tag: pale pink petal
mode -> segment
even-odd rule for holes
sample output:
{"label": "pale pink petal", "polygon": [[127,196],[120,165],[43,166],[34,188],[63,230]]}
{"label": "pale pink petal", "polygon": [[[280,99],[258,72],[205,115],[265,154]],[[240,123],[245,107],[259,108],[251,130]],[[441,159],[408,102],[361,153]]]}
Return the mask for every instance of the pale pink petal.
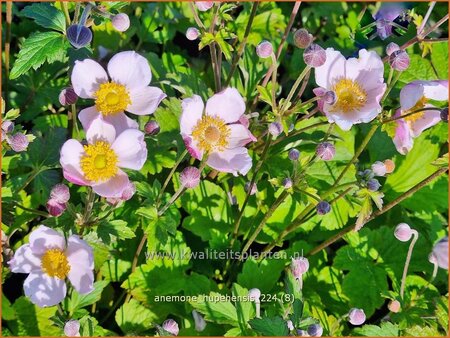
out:
{"label": "pale pink petal", "polygon": [[346,60],[344,56],[338,51],[336,51],[332,48],[326,48],[326,62],[321,66],[315,68],[315,79],[318,86],[325,88],[330,90],[336,79],[340,78],[345,77],[346,69]]}
{"label": "pale pink petal", "polygon": [[33,254],[29,244],[25,244],[20,247],[15,251],[14,256],[8,263],[12,273],[30,273],[34,270],[40,270],[41,268],[40,266],[41,262],[40,258]]}
{"label": "pale pink petal", "polygon": [[425,130],[435,125],[441,121],[441,118],[440,111],[436,110],[431,110],[431,109],[423,112],[423,114],[414,121],[410,123],[411,131],[413,137],[417,137]]}
{"label": "pale pink petal", "polygon": [[233,88],[226,88],[226,89],[214,95],[207,101],[206,106],[206,114],[220,117],[222,119],[227,123],[233,123],[238,121],[245,111],[245,103],[243,98],[239,93],[237,89]]}
{"label": "pale pink petal", "polygon": [[44,254],[47,250],[54,249],[64,250],[66,245],[65,239],[63,235],[52,229],[44,225],[40,225],[36,230],[32,231],[29,237],[29,242],[30,248],[35,255],[40,255]]}
{"label": "pale pink petal", "polygon": [[152,75],[151,74],[151,70],[147,59],[133,51],[124,51],[116,54],[112,57],[107,66],[109,75],[114,82],[122,84],[126,86],[128,90],[146,87],[150,83]]}
{"label": "pale pink petal", "polygon": [[401,109],[404,110],[408,110],[414,107],[417,103],[423,96],[424,94],[424,88],[422,84],[413,82],[406,85],[401,89],[400,94],[400,101]]}
{"label": "pale pink petal", "polygon": [[211,167],[219,171],[224,172],[232,173],[236,176],[239,174],[246,175],[252,166],[252,160],[248,153],[247,149],[243,147],[239,147],[232,149],[227,149],[222,152],[215,152],[211,153],[207,160],[207,164]]}
{"label": "pale pink petal", "polygon": [[84,241],[75,235],[69,236],[66,254],[70,267],[68,278],[75,289],[81,294],[86,294],[92,291],[94,278],[93,271],[94,267],[93,252],[92,248]]}
{"label": "pale pink petal", "polygon": [[93,98],[95,93],[99,89],[99,84],[103,83],[108,82],[108,77],[106,72],[101,65],[94,61],[90,59],[86,59],[81,61],[75,61],[75,65],[72,72],[71,79],[72,85],[75,92],[79,97],[84,98]]}
{"label": "pale pink petal", "polygon": [[135,170],[140,170],[144,164],[147,158],[147,149],[146,144],[144,138],[144,134],[140,131],[136,129],[129,129],[122,132],[112,145],[112,148],[116,154],[118,158],[118,166],[122,168],[134,169]]}
{"label": "pale pink petal", "polygon": [[97,110],[95,106],[92,106],[87,108],[83,109],[78,113],[78,117],[81,123],[84,130],[88,130],[92,121],[102,116]]}
{"label": "pale pink petal", "polygon": [[93,191],[97,194],[103,197],[112,198],[119,198],[122,196],[122,192],[126,189],[129,183],[129,179],[126,173],[121,170],[118,170],[117,175],[105,182],[100,183],[92,185]]}
{"label": "pale pink petal", "polygon": [[105,141],[111,144],[113,143],[116,137],[116,133],[115,129],[113,125],[104,121],[103,119],[99,117],[91,122],[89,128],[86,132],[86,138],[89,144],[93,144],[99,141]]}
{"label": "pale pink petal", "polygon": [[424,89],[424,94],[426,98],[438,101],[448,101],[449,97],[448,81],[444,80],[440,80],[438,81],[424,81],[422,82]]}
{"label": "pale pink petal", "polygon": [[193,140],[190,136],[183,134],[181,134],[182,137],[186,147],[190,155],[195,158],[199,160],[201,160],[203,157],[203,152],[198,146],[197,142]]}
{"label": "pale pink petal", "polygon": [[133,114],[140,115],[146,115],[153,114],[162,100],[166,97],[166,94],[162,92],[160,88],[148,86],[146,87],[140,87],[130,90],[130,95],[131,103],[126,110]]}
{"label": "pale pink petal", "polygon": [[359,51],[359,58],[351,58],[346,61],[346,72],[345,76],[346,78],[354,80],[359,84],[367,91],[377,88],[384,82],[384,65],[379,55],[372,51],[368,51],[364,49]]}
{"label": "pale pink petal", "polygon": [[24,282],[24,291],[25,295],[30,299],[32,303],[40,307],[44,307],[53,306],[60,303],[65,298],[66,294],[66,285],[64,279],[54,278],[49,276],[41,272],[31,272],[28,276]]}
{"label": "pale pink petal", "polygon": [[407,123],[402,119],[396,121],[397,126],[395,131],[395,135],[393,139],[394,144],[397,150],[400,154],[405,155],[412,149],[413,145],[413,138]]}
{"label": "pale pink petal", "polygon": [[137,129],[139,128],[139,124],[134,120],[130,118],[124,113],[115,113],[117,114],[113,114],[102,117],[104,121],[113,125],[115,129],[116,133],[116,136],[120,135],[122,132],[128,129]]}
{"label": "pale pink petal", "polygon": [[184,99],[182,101],[182,113],[180,119],[180,129],[181,133],[187,135],[191,135],[193,129],[202,117],[204,108],[204,104],[202,100],[199,95],[194,95],[193,97]]}
{"label": "pale pink petal", "polygon": [[251,134],[247,128],[240,124],[232,124],[227,126],[230,128],[230,135],[228,139],[228,143],[227,148],[231,148],[242,147],[251,142],[255,141],[255,137]]}

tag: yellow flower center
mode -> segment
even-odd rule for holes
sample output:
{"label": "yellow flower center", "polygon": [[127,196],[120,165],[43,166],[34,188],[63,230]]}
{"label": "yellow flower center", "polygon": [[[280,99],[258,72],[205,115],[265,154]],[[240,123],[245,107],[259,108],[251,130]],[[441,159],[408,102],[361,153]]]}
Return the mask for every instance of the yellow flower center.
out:
{"label": "yellow flower center", "polygon": [[[422,96],[413,107],[408,110],[402,112],[402,116],[424,108],[426,104],[428,101],[426,97]],[[404,118],[404,120],[410,123],[413,123],[424,116],[425,112],[426,111],[422,111],[422,112],[415,113],[411,115]]]}
{"label": "yellow flower center", "polygon": [[100,84],[99,89],[94,93],[96,109],[104,115],[112,115],[124,111],[131,103],[130,96],[125,86],[114,82],[109,82]]}
{"label": "yellow flower center", "polygon": [[56,277],[60,279],[65,279],[69,272],[71,268],[69,264],[66,256],[64,252],[58,249],[51,249],[46,251],[41,260],[41,265],[42,271],[51,277]]}
{"label": "yellow flower center", "polygon": [[220,151],[224,149],[228,144],[228,138],[231,132],[224,120],[216,116],[204,115],[202,118],[193,129],[192,135],[194,140],[198,143],[199,148],[207,153],[216,150]]}
{"label": "yellow flower center", "polygon": [[332,107],[332,111],[336,112],[340,111],[346,113],[354,112],[359,110],[366,104],[367,100],[367,94],[365,90],[361,87],[359,83],[353,80],[344,78],[341,79],[334,85],[332,89],[335,93],[337,98],[336,102]]}
{"label": "yellow flower center", "polygon": [[96,182],[107,180],[115,176],[118,170],[117,165],[117,156],[108,143],[103,141],[99,141],[94,144],[84,146],[85,155],[80,159],[80,165],[86,179]]}

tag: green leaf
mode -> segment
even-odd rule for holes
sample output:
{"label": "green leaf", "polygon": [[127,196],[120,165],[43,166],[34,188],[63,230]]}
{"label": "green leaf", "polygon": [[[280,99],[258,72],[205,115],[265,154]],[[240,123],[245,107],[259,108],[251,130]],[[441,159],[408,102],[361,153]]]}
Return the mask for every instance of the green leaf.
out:
{"label": "green leaf", "polygon": [[147,330],[152,327],[154,322],[156,322],[158,318],[152,311],[145,307],[137,301],[135,299],[131,299],[128,303],[126,303],[119,308],[116,313],[115,318],[116,321],[119,326],[126,335],[136,335]]}
{"label": "green leaf", "polygon": [[63,34],[55,32],[37,32],[34,33],[24,41],[10,74],[10,79],[14,79],[17,78],[32,68],[35,70],[39,68],[44,62],[52,63],[58,60],[62,60],[65,54],[68,44]]}
{"label": "green leaf", "polygon": [[287,336],[289,332],[286,321],[281,317],[277,316],[272,318],[270,317],[256,318],[249,321],[249,323],[253,329],[260,333],[263,336]]}
{"label": "green leaf", "polygon": [[53,29],[62,32],[60,33],[65,33],[66,27],[66,23],[64,14],[53,6],[48,3],[41,3],[37,4],[34,4],[30,6],[26,6],[21,12],[23,16],[34,19],[37,24],[45,28]]}
{"label": "green leaf", "polygon": [[283,270],[285,265],[285,261],[281,259],[265,259],[258,263],[255,259],[251,258],[245,261],[242,271],[238,276],[238,282],[239,284],[248,288],[256,288],[260,289],[262,293],[269,293],[273,289],[279,278],[279,277]]}
{"label": "green leaf", "polygon": [[91,305],[100,300],[103,290],[109,283],[109,281],[98,281],[94,283],[94,290],[87,294],[81,295],[75,290],[73,290],[71,298],[69,304],[69,309],[70,313],[73,313],[79,309]]}
{"label": "green leaf", "polygon": [[397,325],[390,322],[382,322],[380,326],[374,325],[365,325],[361,328],[357,328],[354,330],[358,335],[374,337],[379,336],[394,337],[399,335],[399,329]]}
{"label": "green leaf", "polygon": [[97,231],[98,237],[102,239],[105,244],[109,244],[114,237],[120,240],[133,238],[135,237],[135,233],[131,228],[127,226],[127,222],[123,220],[113,220],[111,221],[105,221],[99,224]]}
{"label": "green leaf", "polygon": [[209,296],[203,297],[199,297],[198,302],[191,301],[190,303],[196,310],[204,315],[205,320],[220,324],[228,324],[232,325],[237,326],[238,322],[238,318],[235,306],[231,302],[226,300],[226,296],[216,292],[211,292]]}

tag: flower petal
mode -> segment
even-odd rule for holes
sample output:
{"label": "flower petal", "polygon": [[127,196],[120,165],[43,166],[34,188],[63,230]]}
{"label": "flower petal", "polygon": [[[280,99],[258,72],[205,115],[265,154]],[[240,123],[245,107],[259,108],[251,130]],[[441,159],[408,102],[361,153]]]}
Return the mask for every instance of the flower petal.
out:
{"label": "flower petal", "polygon": [[215,152],[211,153],[206,163],[211,167],[219,171],[233,173],[233,175],[237,176],[238,172],[243,175],[246,175],[252,166],[252,158],[248,154],[247,148],[241,147],[231,149],[227,149],[222,152]]}
{"label": "flower petal", "polygon": [[422,84],[424,88],[424,94],[426,98],[438,101],[448,101],[449,97],[448,86],[448,81],[446,80],[440,80],[436,81],[420,81]]}
{"label": "flower petal", "polygon": [[237,122],[244,113],[246,108],[244,100],[236,88],[226,88],[226,89],[214,95],[207,101],[206,106],[206,114],[210,115],[214,115],[219,117],[227,123],[232,123]]}
{"label": "flower petal", "polygon": [[146,144],[144,140],[144,134],[140,131],[136,129],[128,129],[121,133],[112,145],[112,148],[115,152],[118,157],[118,166],[124,168],[132,169],[136,170],[140,170],[144,164],[147,158],[147,149]]}
{"label": "flower petal", "polygon": [[400,92],[400,101],[401,109],[404,110],[408,110],[415,106],[419,100],[423,97],[424,93],[424,89],[423,85],[419,83],[411,82],[403,87]]}
{"label": "flower petal", "polygon": [[92,248],[83,240],[75,235],[71,235],[68,240],[67,251],[67,257],[70,267],[68,278],[75,289],[81,294],[86,294],[92,291],[94,278],[93,271],[94,267],[93,252]]}
{"label": "flower petal", "polygon": [[130,98],[132,103],[128,106],[126,110],[133,114],[140,115],[149,115],[154,113],[160,103],[166,96],[160,88],[148,86],[146,87],[141,87],[130,90]]}
{"label": "flower petal", "polygon": [[139,128],[139,124],[134,120],[130,118],[124,113],[115,113],[117,114],[108,115],[103,117],[103,120],[108,123],[112,124],[114,127],[116,132],[116,136],[120,135],[122,132],[128,129],[137,129]]}
{"label": "flower petal", "polygon": [[395,135],[393,139],[393,142],[397,150],[400,154],[405,155],[412,149],[413,145],[413,138],[407,123],[402,119],[396,121],[397,126],[395,130]]}
{"label": "flower petal", "polygon": [[193,129],[202,117],[204,108],[204,104],[200,96],[194,94],[191,98],[187,98],[182,100],[182,113],[180,119],[180,128],[181,134],[191,135]]}
{"label": "flower petal", "polygon": [[346,61],[346,71],[345,76],[346,78],[354,80],[359,84],[367,91],[380,87],[384,81],[384,65],[379,55],[372,51],[368,51],[364,49],[359,51],[359,58],[351,58]]}
{"label": "flower petal", "polygon": [[255,138],[248,129],[241,124],[232,124],[227,126],[230,128],[230,135],[228,139],[228,144],[227,148],[231,148],[242,147],[249,143],[254,141],[256,140]]}
{"label": "flower petal", "polygon": [[66,285],[64,280],[57,278],[53,278],[43,273],[31,272],[24,282],[24,291],[26,296],[30,299],[32,303],[37,305],[40,307],[44,307],[53,306],[61,302],[65,298],[66,294]]}
{"label": "flower petal", "polygon": [[98,141],[106,141],[111,144],[113,143],[116,137],[116,132],[114,126],[111,124],[106,122],[101,118],[97,118],[91,122],[89,128],[86,132],[86,138],[89,143],[92,144],[96,143]]}
{"label": "flower petal", "polygon": [[65,238],[61,234],[54,230],[44,225],[40,225],[36,230],[32,231],[29,237],[29,244],[32,251],[34,255],[40,255],[44,254],[47,250],[54,249],[64,250],[66,245]]}
{"label": "flower petal", "polygon": [[190,136],[184,134],[180,135],[182,136],[183,140],[188,151],[191,156],[199,160],[201,160],[203,157],[203,152],[198,146],[197,142],[190,137]]}
{"label": "flower petal", "polygon": [[78,117],[81,123],[84,130],[88,130],[92,122],[93,121],[98,118],[102,116],[97,110],[95,106],[92,106],[87,108],[83,109],[78,113]]}
{"label": "flower petal", "polygon": [[411,123],[411,132],[413,137],[418,137],[425,130],[435,125],[441,121],[441,115],[439,110],[434,110],[430,109],[423,112],[423,115],[421,116]]}
{"label": "flower petal", "polygon": [[151,74],[151,70],[147,59],[133,51],[124,51],[126,52],[121,52],[114,55],[109,62],[107,68],[112,81],[125,85],[128,90],[145,87],[150,83],[152,75]]}
{"label": "flower petal", "polygon": [[71,76],[71,80],[73,88],[75,92],[79,97],[84,98],[93,98],[96,91],[98,90],[99,84],[103,83],[108,82],[108,77],[106,72],[100,64],[90,59],[86,59],[81,61],[76,61]]}
{"label": "flower petal", "polygon": [[118,172],[114,177],[107,181],[97,184],[93,184],[92,187],[94,192],[103,197],[112,198],[120,198],[122,195],[122,193],[129,184],[129,179],[126,173],[119,169]]}
{"label": "flower petal", "polygon": [[25,244],[20,247],[15,251],[14,256],[8,263],[12,273],[30,273],[34,270],[40,270],[40,266],[41,262],[40,258],[33,254],[29,244]]}
{"label": "flower petal", "polygon": [[315,76],[316,84],[319,86],[329,90],[331,89],[335,79],[337,79],[345,76],[346,68],[346,60],[344,56],[340,52],[335,50],[332,48],[326,48],[326,62],[321,66],[315,68]]}
{"label": "flower petal", "polygon": [[71,182],[78,185],[89,185],[89,181],[86,180],[80,166],[80,160],[84,153],[84,149],[81,143],[74,139],[68,139],[63,145],[60,152],[60,163],[63,169],[63,174],[66,179]]}

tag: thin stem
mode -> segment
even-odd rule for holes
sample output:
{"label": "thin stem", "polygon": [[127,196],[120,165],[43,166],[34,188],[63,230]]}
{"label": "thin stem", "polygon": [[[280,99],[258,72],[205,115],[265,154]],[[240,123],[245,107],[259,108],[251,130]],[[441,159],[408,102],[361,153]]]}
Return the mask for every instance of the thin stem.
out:
{"label": "thin stem", "polygon": [[5,52],[5,78],[6,82],[5,87],[7,88],[7,82],[9,78],[10,58],[10,48],[11,36],[12,14],[12,1],[6,1],[6,31]]}
{"label": "thin stem", "polygon": [[[217,92],[221,91],[221,71],[219,67],[218,58],[218,52],[220,52],[221,54],[220,47],[216,49],[216,43],[214,42],[210,44],[210,51],[214,77],[215,82],[216,92]],[[220,7],[220,3],[216,3],[213,18],[211,21],[211,24],[209,28],[209,33],[214,35],[216,23],[219,12]]]}
{"label": "thin stem", "polygon": [[66,1],[60,1],[61,6],[63,10],[64,16],[65,14],[66,24],[69,26],[71,22],[71,21],[69,13],[68,6]]}
{"label": "thin stem", "polygon": [[81,6],[80,2],[77,2],[75,8],[73,21],[74,23],[78,23],[78,20]]}
{"label": "thin stem", "polygon": [[307,65],[298,77],[291,89],[282,107],[280,113],[282,114],[286,109],[291,102],[290,102],[298,87],[303,79],[310,70],[311,68],[311,66]]}
{"label": "thin stem", "polygon": [[178,167],[181,163],[187,154],[188,152],[186,149],[181,155],[177,161],[164,182],[156,201],[156,207],[159,207],[161,200],[162,197],[168,185],[172,178]]}
{"label": "thin stem", "polygon": [[77,138],[79,135],[79,130],[78,126],[77,119],[76,105],[74,104],[71,105],[72,129],[72,136],[73,138]]}
{"label": "thin stem", "polygon": [[202,32],[205,32],[205,27],[202,22],[198,15],[197,11],[194,5],[194,2],[189,2],[189,5],[192,11],[194,18],[195,21],[199,27]]}
{"label": "thin stem", "polygon": [[419,37],[422,32],[436,4],[436,2],[434,1],[429,3],[429,7],[425,16],[423,19],[421,24],[417,30],[417,35],[418,33]]}
{"label": "thin stem", "polygon": [[278,63],[276,57],[274,53],[271,54],[272,66],[274,66],[274,70],[272,73],[271,93],[272,97],[272,109],[275,111],[277,109],[276,98],[276,85],[277,79]]}
{"label": "thin stem", "polygon": [[159,216],[163,215],[166,210],[178,199],[185,190],[185,188],[184,186],[180,186],[178,190],[176,192],[171,198],[167,204],[159,211],[158,212],[158,216]]}
{"label": "thin stem", "polygon": [[32,209],[25,207],[20,204],[16,202],[13,202],[13,204],[14,206],[19,208],[25,211],[38,215],[45,217],[49,217],[50,216],[49,214],[38,210]]}
{"label": "thin stem", "polygon": [[403,72],[397,72],[390,83],[389,83],[388,87],[385,92],[381,100],[381,102],[385,102],[384,101],[388,96],[390,92],[391,91],[398,80],[402,73]]}
{"label": "thin stem", "polygon": [[127,293],[124,289],[119,297],[111,307],[106,315],[104,316],[100,322],[100,326],[101,325],[106,322],[109,318],[114,312],[115,311],[122,300]]}
{"label": "thin stem", "polygon": [[404,267],[401,284],[400,293],[401,298],[403,299],[404,292],[407,274],[408,269],[412,253],[414,246],[418,239],[419,234],[416,230],[412,230],[413,237],[409,247]]}
{"label": "thin stem", "polygon": [[[429,106],[428,108],[422,108],[412,112],[396,117],[393,117],[382,121],[382,124],[388,123],[399,120],[424,111],[430,110]],[[442,110],[437,108],[433,108],[431,109],[440,111]]]}

